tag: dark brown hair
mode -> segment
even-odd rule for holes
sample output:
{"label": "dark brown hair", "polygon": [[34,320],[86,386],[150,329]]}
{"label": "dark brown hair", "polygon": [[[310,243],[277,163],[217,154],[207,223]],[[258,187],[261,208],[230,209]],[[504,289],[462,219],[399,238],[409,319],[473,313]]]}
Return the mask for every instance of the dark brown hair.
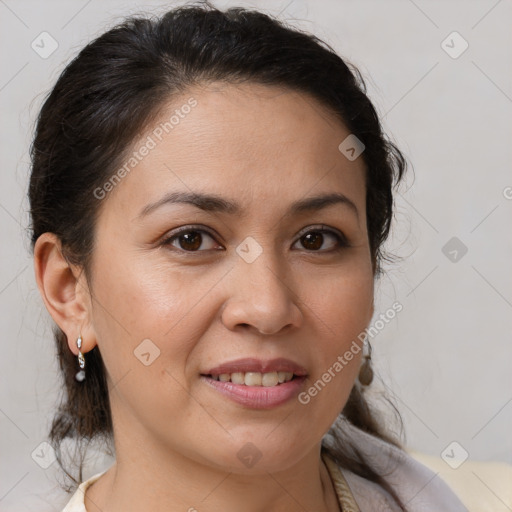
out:
{"label": "dark brown hair", "polygon": [[[375,278],[381,275],[381,262],[388,257],[381,248],[388,235],[393,213],[393,188],[401,179],[406,167],[406,160],[396,146],[383,134],[376,110],[367,96],[363,78],[356,68],[344,62],[331,47],[314,36],[295,29],[261,12],[239,8],[220,11],[206,2],[200,5],[175,8],[157,18],[131,17],[88,44],[65,68],[40,109],[31,150],[32,165],[29,189],[32,251],[40,234],[50,231],[59,237],[65,259],[83,269],[89,283],[91,257],[94,249],[95,227],[101,204],[93,193],[113,175],[136,138],[157,115],[161,107],[193,85],[215,81],[234,83],[249,82],[282,87],[304,93],[329,109],[365,146],[367,228]],[[54,325],[54,332],[64,385],[64,396],[52,424],[49,439],[57,454],[60,466],[76,485],[82,478],[83,455],[80,459],[78,481],[65,468],[61,459],[60,445],[69,437],[79,443],[99,438],[111,439],[112,421],[103,361],[97,346],[87,354],[87,380],[82,383],[75,381],[76,358],[69,350],[64,332]],[[356,382],[341,415],[354,425],[375,437],[400,447],[400,441],[390,433],[364,395],[364,389]],[[321,447],[342,466],[381,485],[405,508],[383,477],[374,470],[361,454],[344,445],[333,426],[329,433],[338,443]]]}

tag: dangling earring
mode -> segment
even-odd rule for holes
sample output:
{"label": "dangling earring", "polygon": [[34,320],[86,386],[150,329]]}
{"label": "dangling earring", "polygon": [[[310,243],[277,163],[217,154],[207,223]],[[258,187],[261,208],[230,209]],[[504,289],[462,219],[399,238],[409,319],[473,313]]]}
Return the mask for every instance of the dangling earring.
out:
{"label": "dangling earring", "polygon": [[78,361],[80,369],[77,373],[76,372],[75,378],[78,382],[82,382],[85,378],[85,370],[84,372],[85,364],[85,359],[81,351],[82,343],[81,333],[76,341],[79,352],[78,353]]}
{"label": "dangling earring", "polygon": [[374,373],[371,364],[371,355],[372,349],[370,343],[366,337],[364,341],[364,346],[368,346],[368,350],[366,354],[364,354],[364,361],[361,366],[358,377],[359,382],[364,386],[368,386],[372,383]]}

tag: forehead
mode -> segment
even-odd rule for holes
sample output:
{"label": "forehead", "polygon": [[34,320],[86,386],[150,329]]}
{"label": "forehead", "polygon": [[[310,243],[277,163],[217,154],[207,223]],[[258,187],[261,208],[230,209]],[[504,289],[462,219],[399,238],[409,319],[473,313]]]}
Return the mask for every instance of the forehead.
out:
{"label": "forehead", "polygon": [[281,88],[249,83],[239,84],[212,83],[191,88],[162,107],[159,114],[132,145],[127,153],[123,176],[109,194],[108,202],[118,202],[126,215],[133,218],[136,210],[165,193],[173,190],[210,192],[236,199],[240,203],[282,202],[295,201],[311,192],[339,191],[364,206],[364,163],[362,157],[350,162],[339,150],[338,145],[351,134],[344,124],[315,99],[303,93]]}

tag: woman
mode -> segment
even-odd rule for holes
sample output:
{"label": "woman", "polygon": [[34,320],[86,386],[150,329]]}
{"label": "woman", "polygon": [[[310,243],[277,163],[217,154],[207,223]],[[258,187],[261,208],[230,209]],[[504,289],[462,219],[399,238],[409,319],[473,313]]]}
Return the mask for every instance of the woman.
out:
{"label": "woman", "polygon": [[234,8],[223,12],[207,5],[174,9],[158,19],[129,19],[86,46],[62,74],[41,110],[33,144],[30,195],[35,273],[42,298],[56,325],[55,334],[67,395],[53,423],[50,438],[57,452],[64,438],[113,440],[116,461],[108,470],[80,483],[64,512],[136,510],[263,510],[282,511],[467,510],[444,483],[407,454],[370,409],[364,394],[372,377],[366,332],[373,315],[374,282],[379,275],[393,210],[392,186],[402,178],[406,163],[400,151],[386,139],[359,74],[317,38],[286,27],[260,12]]}

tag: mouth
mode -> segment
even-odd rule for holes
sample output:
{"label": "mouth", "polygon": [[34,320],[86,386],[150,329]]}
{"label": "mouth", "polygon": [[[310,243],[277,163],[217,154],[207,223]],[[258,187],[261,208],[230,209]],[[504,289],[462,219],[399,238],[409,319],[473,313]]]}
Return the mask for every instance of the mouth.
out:
{"label": "mouth", "polygon": [[249,358],[226,363],[201,373],[200,377],[205,383],[225,397],[247,408],[254,409],[270,409],[287,403],[298,394],[305,383],[307,372],[303,367],[290,360],[281,358],[268,361],[263,361]]}
{"label": "mouth", "polygon": [[216,374],[207,374],[201,376],[220,382],[230,382],[237,385],[269,387],[279,386],[294,379],[301,377],[291,372],[287,372],[281,371],[277,372],[273,371],[264,373],[258,372],[240,372]]}

